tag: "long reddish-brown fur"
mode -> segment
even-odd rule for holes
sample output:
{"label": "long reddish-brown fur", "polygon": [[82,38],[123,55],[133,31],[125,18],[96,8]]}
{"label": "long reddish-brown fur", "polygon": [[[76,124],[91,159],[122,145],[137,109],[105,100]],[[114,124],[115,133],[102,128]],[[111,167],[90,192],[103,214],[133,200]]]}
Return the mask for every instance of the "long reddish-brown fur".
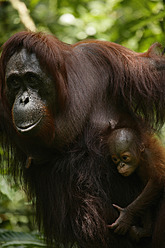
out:
{"label": "long reddish-brown fur", "polygon": [[[124,207],[134,200],[142,189],[139,178],[135,175],[128,179],[123,178],[114,170],[107,152],[106,142],[103,142],[104,133],[109,126],[111,117],[127,126],[134,126],[134,122],[143,122],[145,128],[151,127],[159,128],[165,120],[165,103],[164,91],[165,69],[165,59],[162,55],[158,55],[151,49],[143,54],[136,53],[120,45],[109,42],[92,40],[78,43],[74,45],[67,45],[51,35],[29,32],[21,32],[14,35],[4,44],[0,62],[0,72],[2,99],[5,113],[4,124],[4,145],[9,151],[9,169],[12,175],[21,177],[30,198],[35,201],[37,222],[40,228],[44,233],[49,244],[62,242],[65,247],[71,247],[75,241],[80,248],[93,247],[129,248],[150,247],[151,240],[136,245],[126,236],[120,238],[107,229],[107,223],[113,223],[118,214],[112,206],[114,202],[120,206]],[[31,165],[27,170],[26,165],[27,160],[26,147],[30,141],[25,138],[20,141],[19,135],[15,132],[5,93],[5,74],[7,63],[14,53],[19,52],[23,47],[30,53],[35,53],[43,70],[54,80],[57,93],[57,106],[54,106],[56,115],[54,121],[54,127],[50,116],[51,131],[46,124],[41,130],[40,137],[45,137],[52,132],[53,146],[46,149],[44,158],[39,162],[32,161]]]}
{"label": "long reddish-brown fur", "polygon": [[[25,32],[27,31],[14,34],[5,44],[1,60],[2,61],[1,70],[2,80],[4,80],[5,67],[10,57],[23,46],[29,52],[35,53],[41,64],[53,77],[56,83],[60,104],[62,107],[68,94],[67,89],[67,83],[68,71],[74,75],[74,68],[72,68],[73,61],[69,61],[70,56],[77,64],[81,63],[81,60],[86,60],[86,56],[93,66],[99,70],[98,74],[107,70],[110,82],[110,90],[113,91],[113,98],[120,101],[122,97],[127,104],[139,113],[140,112],[146,120],[151,120],[155,121],[155,117],[159,122],[164,114],[163,106],[164,100],[164,87],[161,83],[165,77],[164,69],[165,57],[149,51],[143,54],[139,54],[128,49],[120,45],[110,42],[93,40],[81,42],[71,45],[66,44],[60,41],[52,35],[44,35],[41,33]],[[92,75],[92,68],[90,64],[88,64],[89,70]],[[154,108],[157,113],[152,113]],[[104,77],[101,73],[100,78]]]}
{"label": "long reddish-brown fur", "polygon": [[144,135],[144,144],[147,155],[148,162],[147,160],[148,165],[146,169],[148,170],[148,175],[156,179],[159,184],[159,182],[164,183],[165,181],[165,148],[161,141],[160,140],[156,135]]}

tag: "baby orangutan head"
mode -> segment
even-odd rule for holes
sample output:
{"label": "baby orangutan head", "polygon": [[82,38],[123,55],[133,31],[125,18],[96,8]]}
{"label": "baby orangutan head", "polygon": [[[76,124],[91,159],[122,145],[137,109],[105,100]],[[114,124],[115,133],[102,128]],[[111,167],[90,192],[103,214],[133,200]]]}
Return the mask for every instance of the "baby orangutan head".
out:
{"label": "baby orangutan head", "polygon": [[143,147],[135,133],[134,133],[132,129],[124,128],[120,129],[118,129],[114,130],[110,136],[108,141],[110,154],[113,162],[117,167],[118,172],[123,176],[127,177],[128,176],[129,176],[136,170],[139,165],[140,160],[141,156],[141,152],[145,151],[144,150],[144,147]]}

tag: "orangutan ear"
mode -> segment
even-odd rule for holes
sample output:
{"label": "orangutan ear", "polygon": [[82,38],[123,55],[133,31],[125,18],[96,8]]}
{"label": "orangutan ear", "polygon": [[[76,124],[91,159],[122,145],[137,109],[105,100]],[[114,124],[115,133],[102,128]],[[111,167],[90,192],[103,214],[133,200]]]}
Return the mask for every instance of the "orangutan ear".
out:
{"label": "orangutan ear", "polygon": [[143,142],[140,147],[140,152],[144,152],[145,150],[145,146]]}
{"label": "orangutan ear", "polygon": [[[155,66],[152,68],[154,68],[159,72],[160,70],[160,72],[165,70],[165,48],[162,47],[160,43],[156,42],[158,43],[155,43],[149,48],[147,52],[143,53],[142,53],[141,57],[148,58],[149,58],[150,61],[152,66]],[[164,78],[164,72],[163,75],[159,75]]]}
{"label": "orangutan ear", "polygon": [[148,50],[147,53],[148,57],[151,57],[164,55],[164,51],[165,52],[163,48],[160,43],[156,42],[158,43],[154,43]]}

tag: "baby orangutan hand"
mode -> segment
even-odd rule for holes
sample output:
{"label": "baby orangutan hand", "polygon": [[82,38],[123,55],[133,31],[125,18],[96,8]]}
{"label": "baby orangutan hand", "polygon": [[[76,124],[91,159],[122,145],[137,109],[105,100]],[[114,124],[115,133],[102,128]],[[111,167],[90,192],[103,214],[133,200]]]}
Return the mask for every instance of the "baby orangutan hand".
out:
{"label": "baby orangutan hand", "polygon": [[114,204],[112,205],[118,210],[120,214],[119,216],[113,224],[107,226],[109,227],[107,228],[114,229],[114,232],[119,234],[122,235],[126,234],[126,233],[129,229],[130,227],[133,223],[133,216],[129,210],[130,209],[124,208],[122,208]]}

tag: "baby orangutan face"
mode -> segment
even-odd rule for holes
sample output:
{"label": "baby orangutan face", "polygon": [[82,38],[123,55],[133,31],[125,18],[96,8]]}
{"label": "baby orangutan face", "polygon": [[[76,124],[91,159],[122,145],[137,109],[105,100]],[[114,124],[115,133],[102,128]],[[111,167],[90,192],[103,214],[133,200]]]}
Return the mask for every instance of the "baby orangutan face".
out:
{"label": "baby orangutan face", "polygon": [[123,176],[127,177],[128,176],[129,176],[135,171],[139,164],[140,158],[140,154],[135,144],[135,141],[136,137],[132,131],[128,129],[120,129],[113,131],[113,132],[109,139],[109,147],[112,160],[117,167],[118,172]]}

